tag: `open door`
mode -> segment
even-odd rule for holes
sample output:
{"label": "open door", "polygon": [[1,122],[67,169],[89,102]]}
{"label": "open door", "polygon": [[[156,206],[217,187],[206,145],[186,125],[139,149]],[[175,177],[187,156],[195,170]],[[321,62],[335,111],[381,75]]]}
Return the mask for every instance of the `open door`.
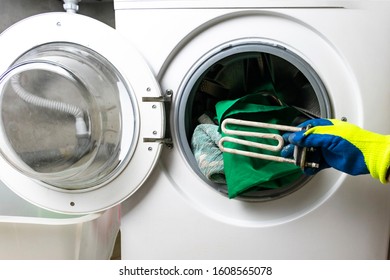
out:
{"label": "open door", "polygon": [[0,35],[0,50],[3,55],[0,65],[0,152],[1,180],[20,196],[41,207],[54,211],[79,214],[100,211],[118,204],[140,187],[155,165],[161,149],[160,139],[164,138],[165,117],[160,88],[146,63],[136,50],[113,29],[93,19],[81,15],[65,13],[51,13],[31,17],[16,24]]}

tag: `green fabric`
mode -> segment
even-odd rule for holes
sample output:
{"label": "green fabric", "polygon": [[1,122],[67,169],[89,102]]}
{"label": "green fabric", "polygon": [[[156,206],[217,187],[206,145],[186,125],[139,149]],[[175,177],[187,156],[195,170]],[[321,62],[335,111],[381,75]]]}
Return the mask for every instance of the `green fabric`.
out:
{"label": "green fabric", "polygon": [[[302,174],[302,170],[297,166],[287,163],[282,163],[253,158],[229,153],[223,153],[224,169],[228,190],[229,197],[233,198],[242,193],[253,189],[264,188],[273,189],[288,185],[299,178]],[[293,120],[299,115],[299,112],[293,108],[286,106],[274,106],[269,104],[269,99],[260,92],[255,94],[250,94],[235,100],[220,101],[216,106],[217,118],[220,125],[225,118],[233,118],[278,124],[291,125]],[[232,143],[225,143],[225,147],[236,148],[251,151],[256,151],[256,148],[242,147],[238,144]],[[275,130],[258,128],[246,128],[240,127],[241,130],[246,129],[251,131],[281,133]],[[259,142],[263,143],[274,144],[271,140],[259,139],[250,139],[249,137],[233,136],[240,138]],[[279,152],[262,151],[260,152],[279,156]],[[229,129],[234,129],[234,125],[229,125]]]}

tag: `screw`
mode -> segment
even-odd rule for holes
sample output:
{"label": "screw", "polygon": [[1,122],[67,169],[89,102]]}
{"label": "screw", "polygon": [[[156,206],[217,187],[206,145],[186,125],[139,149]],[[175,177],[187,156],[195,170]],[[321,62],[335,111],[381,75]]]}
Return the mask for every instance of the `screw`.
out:
{"label": "screw", "polygon": [[173,94],[173,90],[169,89],[167,90],[166,90],[165,94],[166,92],[166,96],[172,96]]}
{"label": "screw", "polygon": [[167,148],[169,149],[173,149],[173,144],[166,144]]}

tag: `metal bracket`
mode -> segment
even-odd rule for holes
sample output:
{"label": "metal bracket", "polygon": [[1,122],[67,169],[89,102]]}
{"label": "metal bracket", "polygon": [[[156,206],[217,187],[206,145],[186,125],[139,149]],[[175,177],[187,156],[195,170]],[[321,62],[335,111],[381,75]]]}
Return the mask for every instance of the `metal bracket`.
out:
{"label": "metal bracket", "polygon": [[[172,101],[173,90],[166,90],[164,94],[162,96],[156,97],[143,97],[142,100],[144,102],[163,102],[165,106],[165,110],[166,114],[169,114],[169,108]],[[162,138],[143,138],[144,143],[159,143],[164,144],[170,149],[174,148],[173,147],[173,142],[171,137],[170,139],[170,134],[168,126],[165,132],[165,136],[169,136],[168,137]],[[169,115],[166,115],[166,119],[170,120],[169,119]],[[165,125],[169,125],[168,123]]]}
{"label": "metal bracket", "polygon": [[173,148],[173,142],[171,138],[143,138],[143,141],[146,143],[158,143],[165,144],[169,149]]}
{"label": "metal bracket", "polygon": [[171,102],[172,100],[173,91],[171,90],[167,90],[162,96],[154,97],[142,97],[142,101],[145,102]]}

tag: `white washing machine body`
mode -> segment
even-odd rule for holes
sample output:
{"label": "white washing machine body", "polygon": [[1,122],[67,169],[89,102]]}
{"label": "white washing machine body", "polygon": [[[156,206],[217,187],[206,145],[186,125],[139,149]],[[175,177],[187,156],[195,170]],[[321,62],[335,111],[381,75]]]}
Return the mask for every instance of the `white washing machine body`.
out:
{"label": "white washing machine body", "polygon": [[169,126],[174,148],[164,148],[159,163],[143,186],[122,204],[122,259],[387,259],[389,235],[390,188],[367,176],[352,177],[332,169],[323,171],[303,183],[297,188],[282,195],[266,199],[229,199],[204,179],[195,166],[187,134],[188,126],[186,119],[192,104],[193,88],[205,72],[217,62],[244,53],[270,53],[291,63],[304,73],[319,99],[319,116],[345,118],[367,129],[386,134],[390,132],[388,106],[390,102],[388,75],[390,70],[389,3],[384,1],[276,1],[149,1],[115,0],[116,28],[123,36],[127,36],[141,52],[155,75],[162,89],[173,93],[169,114]]}
{"label": "white washing machine body", "polygon": [[194,108],[197,102],[199,83],[216,66],[222,63],[224,76],[236,82],[236,75],[226,70],[237,61],[256,60],[258,66],[269,59],[277,69],[275,78],[288,73],[288,81],[297,75],[309,89],[304,96],[293,101],[310,100],[315,106],[304,104],[303,109],[316,116],[345,118],[368,129],[387,134],[389,96],[386,75],[390,69],[388,27],[388,3],[381,1],[282,1],[275,3],[267,1],[170,1],[119,1],[115,2],[117,31],[88,17],[65,13],[44,14],[29,18],[14,25],[1,35],[0,52],[4,55],[0,62],[0,151],[1,181],[18,195],[42,208],[68,214],[95,213],[115,206],[127,199],[122,205],[122,257],[143,259],[280,258],[386,258],[389,235],[389,207],[390,190],[367,176],[351,177],[334,170],[326,170],[311,178],[301,177],[291,185],[285,185],[274,191],[259,190],[229,200],[226,195],[226,186],[211,183],[199,172],[189,142]]}

